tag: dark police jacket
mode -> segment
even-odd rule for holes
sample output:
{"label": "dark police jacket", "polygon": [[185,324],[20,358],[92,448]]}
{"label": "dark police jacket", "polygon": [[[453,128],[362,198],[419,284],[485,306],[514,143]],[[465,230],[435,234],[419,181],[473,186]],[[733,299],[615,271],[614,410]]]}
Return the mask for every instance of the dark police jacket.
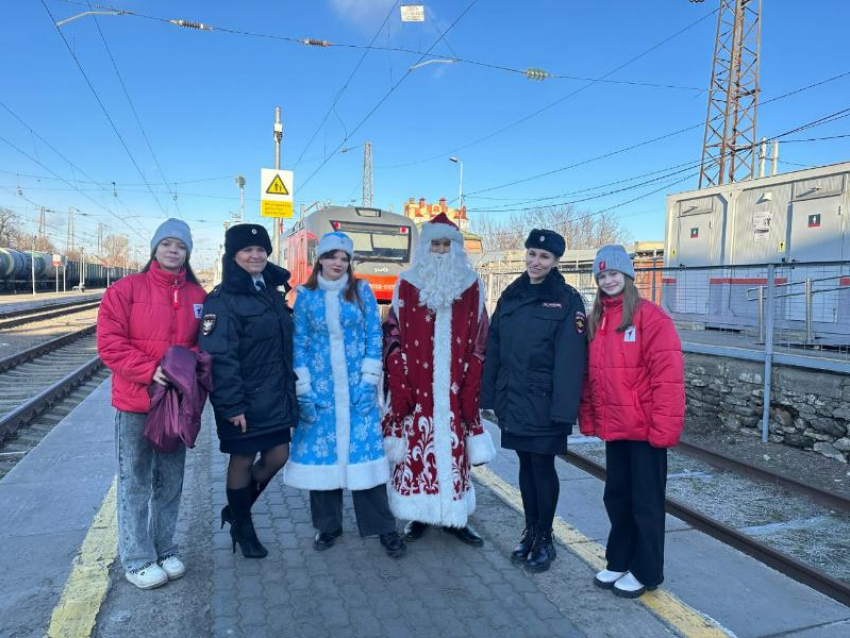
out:
{"label": "dark police jacket", "polygon": [[567,284],[559,272],[553,269],[541,284],[532,285],[526,272],[509,285],[500,298],[490,326],[481,391],[481,409],[494,409],[501,430],[522,436],[567,436],[576,420],[586,362],[586,319],[582,298],[576,290]]}
{"label": "dark police jacket", "polygon": [[[210,397],[215,413],[219,438],[225,440],[259,436],[295,426],[298,418],[293,365],[293,321],[283,295],[275,289],[282,284],[287,292],[290,272],[269,262],[262,274],[268,290],[256,291],[251,275],[231,260],[225,259],[223,282],[209,294],[204,305],[199,348],[212,355],[214,388]],[[248,431],[244,434],[227,419],[245,413]]]}

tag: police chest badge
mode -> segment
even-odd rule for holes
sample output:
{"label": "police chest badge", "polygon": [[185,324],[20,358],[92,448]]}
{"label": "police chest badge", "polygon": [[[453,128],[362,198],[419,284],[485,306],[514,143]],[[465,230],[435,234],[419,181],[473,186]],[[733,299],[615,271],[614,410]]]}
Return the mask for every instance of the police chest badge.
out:
{"label": "police chest badge", "polygon": [[575,327],[578,334],[583,334],[585,330],[586,326],[586,316],[584,312],[578,311],[575,314],[574,323],[575,321]]}
{"label": "police chest badge", "polygon": [[212,333],[215,327],[216,323],[216,314],[207,314],[203,316],[202,323],[202,331],[204,336],[207,336]]}

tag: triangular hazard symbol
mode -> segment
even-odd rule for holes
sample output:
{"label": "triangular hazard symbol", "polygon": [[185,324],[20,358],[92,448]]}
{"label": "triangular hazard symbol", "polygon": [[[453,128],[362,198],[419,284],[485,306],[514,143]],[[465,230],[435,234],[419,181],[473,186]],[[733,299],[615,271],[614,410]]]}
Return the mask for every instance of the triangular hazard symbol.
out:
{"label": "triangular hazard symbol", "polygon": [[285,186],[280,176],[281,175],[276,175],[266,191],[266,193],[270,194],[285,195],[289,195],[289,192]]}

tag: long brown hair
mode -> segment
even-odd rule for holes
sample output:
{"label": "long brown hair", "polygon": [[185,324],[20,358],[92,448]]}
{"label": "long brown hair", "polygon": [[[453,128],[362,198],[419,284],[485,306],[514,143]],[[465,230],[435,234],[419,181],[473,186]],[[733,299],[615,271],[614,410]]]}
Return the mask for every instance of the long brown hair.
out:
{"label": "long brown hair", "polygon": [[[343,294],[344,299],[351,303],[357,303],[362,309],[363,305],[357,286],[357,280],[355,277],[351,256],[349,256],[347,273],[349,278]],[[310,290],[315,290],[318,286],[318,276],[321,272],[321,266],[319,260],[332,256],[337,250],[333,250],[318,256],[308,280],[305,282],[304,287]]]}
{"label": "long brown hair", "polygon": [[[621,293],[623,298],[622,311],[622,320],[616,331],[622,333],[633,324],[633,319],[635,311],[641,300],[640,294],[631,277],[624,275],[624,287]],[[591,312],[588,318],[587,327],[588,339],[593,340],[596,331],[601,324],[604,310],[601,299],[603,295],[607,296],[602,290],[598,288]]]}

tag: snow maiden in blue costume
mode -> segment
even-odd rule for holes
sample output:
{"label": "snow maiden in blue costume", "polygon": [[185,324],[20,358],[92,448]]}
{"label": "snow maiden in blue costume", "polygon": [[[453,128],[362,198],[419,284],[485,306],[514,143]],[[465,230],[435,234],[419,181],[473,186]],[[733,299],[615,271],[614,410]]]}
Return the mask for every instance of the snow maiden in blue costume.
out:
{"label": "snow maiden in blue costume", "polygon": [[397,557],[405,553],[405,546],[396,530],[396,522],[389,508],[386,484],[389,478],[388,462],[384,453],[377,394],[382,366],[381,359],[382,337],[380,316],[376,300],[367,282],[355,279],[352,264],[353,242],[347,235],[334,231],[322,237],[317,249],[318,259],[307,282],[298,288],[294,309],[294,356],[300,417],[298,427],[293,430],[290,458],[284,469],[284,482],[293,487],[309,490],[313,524],[317,531],[313,545],[319,551],[329,549],[342,533],[342,488],[351,489],[360,536],[377,536],[390,556]]}

